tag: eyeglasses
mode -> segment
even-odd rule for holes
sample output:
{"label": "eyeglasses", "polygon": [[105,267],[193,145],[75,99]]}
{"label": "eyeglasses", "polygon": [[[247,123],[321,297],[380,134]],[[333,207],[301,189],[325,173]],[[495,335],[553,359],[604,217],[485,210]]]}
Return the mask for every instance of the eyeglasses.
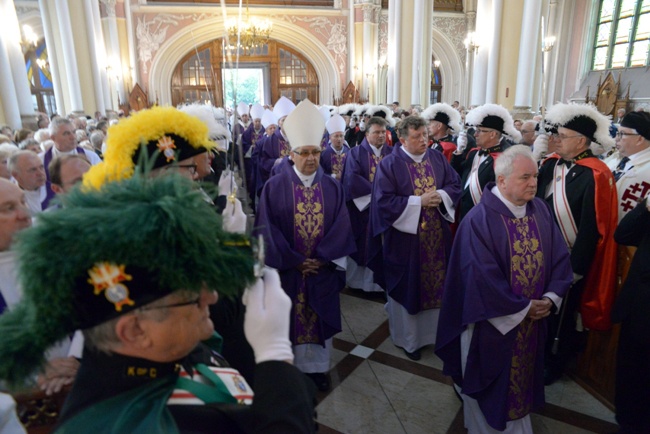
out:
{"label": "eyeglasses", "polygon": [[584,136],[579,134],[577,135],[567,136],[563,134],[559,134],[556,136],[560,139],[559,140],[563,141],[566,139],[581,137],[585,137]]}
{"label": "eyeglasses", "polygon": [[477,128],[475,134],[479,133],[489,133],[494,131],[496,130],[493,130]]}
{"label": "eyeglasses", "polygon": [[306,158],[310,156],[319,156],[321,153],[321,149],[316,149],[309,151],[305,150],[301,151],[292,151],[296,154],[302,157],[304,157]]}
{"label": "eyeglasses", "polygon": [[635,133],[630,133],[619,131],[616,134],[616,138],[620,138],[624,136],[638,136],[641,134]]}
{"label": "eyeglasses", "polygon": [[200,302],[201,298],[200,296],[195,299],[187,301],[170,304],[165,305],[151,306],[146,306],[140,309],[141,310],[143,311],[161,309],[179,307],[194,305],[198,306]]}

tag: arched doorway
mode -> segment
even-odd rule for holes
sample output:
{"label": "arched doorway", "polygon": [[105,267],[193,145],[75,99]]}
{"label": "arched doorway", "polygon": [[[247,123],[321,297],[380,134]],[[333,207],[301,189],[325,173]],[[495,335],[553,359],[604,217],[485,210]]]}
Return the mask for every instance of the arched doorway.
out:
{"label": "arched doorway", "polygon": [[[315,104],[319,103],[319,87],[318,78],[314,68],[306,58],[291,48],[277,41],[271,41],[250,55],[243,56],[240,52],[239,69],[256,68],[261,69],[264,82],[264,100],[259,103],[272,104],[283,95],[295,102],[308,98]],[[173,72],[171,86],[172,104],[177,105],[183,103],[213,101],[216,106],[224,106],[224,73],[229,68],[225,60],[222,39],[215,39],[187,53],[178,63]]]}

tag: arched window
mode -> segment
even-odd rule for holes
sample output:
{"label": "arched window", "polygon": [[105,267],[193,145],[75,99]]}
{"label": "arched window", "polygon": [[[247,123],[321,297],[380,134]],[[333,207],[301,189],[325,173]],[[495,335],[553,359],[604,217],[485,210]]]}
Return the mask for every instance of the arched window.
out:
{"label": "arched window", "polygon": [[431,71],[430,96],[430,104],[441,102],[441,95],[442,86],[440,70],[440,61],[435,59],[432,55]]}
{"label": "arched window", "polygon": [[600,70],[614,68],[641,67],[649,65],[650,29],[650,0],[601,0],[599,10],[594,46],[592,70]]}
{"label": "arched window", "polygon": [[[240,52],[239,70],[256,68],[264,70],[264,82],[262,87],[271,91],[265,94],[271,99],[262,102],[270,105],[283,95],[295,102],[308,98],[318,105],[318,78],[312,65],[301,55],[289,47],[271,39],[268,44],[249,54]],[[228,65],[224,62],[222,39],[209,42],[193,50],[183,57],[177,66],[172,77],[172,104],[177,105],[182,103],[211,101],[217,106],[224,106],[223,87],[223,71],[227,71]],[[227,95],[231,92],[226,88]]]}

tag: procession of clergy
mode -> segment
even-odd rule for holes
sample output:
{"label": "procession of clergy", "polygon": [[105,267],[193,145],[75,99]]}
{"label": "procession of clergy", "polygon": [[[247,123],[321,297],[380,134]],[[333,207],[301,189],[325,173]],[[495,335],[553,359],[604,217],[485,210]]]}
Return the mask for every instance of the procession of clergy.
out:
{"label": "procession of clergy", "polygon": [[[195,181],[210,176],[219,189],[216,195],[207,187],[201,194],[222,213],[223,227],[230,232],[246,233],[246,210],[253,210],[252,234],[264,241],[264,263],[278,272],[282,288],[291,300],[289,331],[293,363],[320,391],[328,391],[332,338],[342,330],[339,292],[345,287],[385,298],[391,339],[412,360],[420,360],[422,347],[433,345],[464,404],[465,425],[470,433],[498,432],[531,433],[530,413],[544,405],[544,387],[561,377],[574,356],[584,348],[587,330],[609,330],[613,321],[622,323],[617,365],[616,414],[622,433],[649,432],[650,350],[647,315],[649,287],[646,271],[635,263],[617,301],[615,295],[618,244],[626,233],[629,244],[646,242],[638,219],[649,220],[650,170],[650,113],[630,112],[615,123],[588,104],[556,104],[538,121],[516,122],[501,105],[486,104],[461,115],[457,107],[439,102],[418,113],[400,117],[391,107],[353,104],[318,107],[306,100],[296,105],[283,96],[272,109],[240,103],[228,127],[223,110],[195,104],[177,109],[153,107],[109,127],[105,160],[121,161],[110,146],[128,135],[138,135],[135,118],[156,117],[161,110],[202,119],[215,146],[211,152],[166,120],[154,135],[138,141],[149,144],[151,156],[165,166],[172,161],[181,173]],[[231,341],[230,363],[245,375],[255,363],[248,343]],[[228,346],[228,326],[215,325]],[[83,184],[92,184],[99,171],[91,169]],[[252,360],[232,360],[248,351]],[[118,170],[104,168],[101,175],[109,177]],[[125,154],[136,163],[136,150]]]}
{"label": "procession of clergy", "polygon": [[[385,294],[391,339],[410,359],[419,360],[422,346],[434,345],[465,404],[465,424],[470,432],[533,432],[528,414],[544,404],[544,386],[561,378],[571,358],[584,349],[587,330],[610,330],[615,293],[617,246],[614,236],[618,223],[636,207],[647,214],[645,202],[650,190],[650,113],[630,112],[615,124],[591,105],[557,104],[549,109],[542,122],[520,122],[521,133],[506,108],[490,103],[470,110],[463,123],[458,108],[439,102],[420,113],[399,119],[390,107],[352,104],[317,108],[306,100],[296,107],[283,97],[271,112],[240,106],[239,113],[262,121],[262,127],[249,126],[241,139],[244,154],[252,156],[249,166],[259,198],[254,228],[267,239],[267,264],[279,270],[284,288],[293,301],[291,337],[297,366],[312,378],[320,390],[327,390],[331,338],[342,329],[338,293],[343,287]],[[644,306],[634,294],[615,308],[614,319],[624,324],[618,358],[617,417],[624,432],[648,432],[646,388],[648,384],[648,338],[639,336]],[[272,135],[265,133],[274,112],[278,127]],[[623,294],[642,290],[624,287]]]}

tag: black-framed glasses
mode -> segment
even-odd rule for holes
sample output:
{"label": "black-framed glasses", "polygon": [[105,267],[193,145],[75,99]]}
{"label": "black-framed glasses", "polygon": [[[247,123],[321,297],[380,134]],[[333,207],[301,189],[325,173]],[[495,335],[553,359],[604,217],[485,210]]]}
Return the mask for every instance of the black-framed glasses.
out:
{"label": "black-framed glasses", "polygon": [[145,306],[139,309],[143,311],[159,309],[179,307],[194,305],[199,306],[201,298],[200,296],[195,299],[187,301],[169,304],[164,305],[152,306]]}
{"label": "black-framed glasses", "polygon": [[309,157],[310,155],[315,156],[315,157],[320,155],[322,151],[321,149],[315,149],[310,151],[306,150],[298,151],[294,151],[294,153],[302,157]]}
{"label": "black-framed glasses", "polygon": [[618,138],[622,138],[624,136],[638,136],[641,134],[635,133],[630,133],[619,131],[616,133],[616,137]]}

